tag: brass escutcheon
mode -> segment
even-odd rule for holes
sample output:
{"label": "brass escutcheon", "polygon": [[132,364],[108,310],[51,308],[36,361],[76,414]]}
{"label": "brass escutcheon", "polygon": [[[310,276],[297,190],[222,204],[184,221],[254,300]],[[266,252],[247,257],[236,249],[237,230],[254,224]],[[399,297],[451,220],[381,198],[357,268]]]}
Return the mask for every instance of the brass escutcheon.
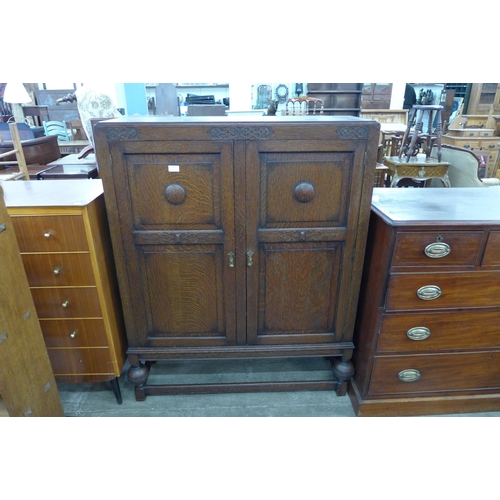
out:
{"label": "brass escutcheon", "polygon": [[233,251],[229,251],[231,252],[228,252],[228,264],[230,268],[234,268],[235,266],[235,254]]}
{"label": "brass escutcheon", "polygon": [[249,250],[247,252],[247,267],[252,267],[253,263],[253,251]]}

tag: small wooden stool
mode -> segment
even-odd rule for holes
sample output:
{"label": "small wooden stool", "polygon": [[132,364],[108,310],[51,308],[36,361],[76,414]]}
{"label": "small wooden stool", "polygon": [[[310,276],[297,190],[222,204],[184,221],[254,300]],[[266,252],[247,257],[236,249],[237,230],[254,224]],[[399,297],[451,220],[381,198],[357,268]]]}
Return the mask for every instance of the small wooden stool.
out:
{"label": "small wooden stool", "polygon": [[[412,115],[408,122],[406,130],[403,137],[401,149],[399,155],[400,159],[403,155],[404,150],[403,146],[406,142],[411,130],[414,119],[416,114],[416,119],[410,144],[406,153],[407,164],[413,155],[414,149],[418,138],[426,137],[426,151],[425,149],[426,158],[430,157],[433,143],[436,142],[437,150],[437,158],[439,163],[441,160],[442,126],[442,113],[443,106],[437,105],[414,105],[412,108]],[[425,111],[428,111],[429,116],[428,121],[428,128],[426,134],[421,133],[423,126],[423,116]],[[435,133],[432,133],[432,125],[434,116],[437,118]]]}

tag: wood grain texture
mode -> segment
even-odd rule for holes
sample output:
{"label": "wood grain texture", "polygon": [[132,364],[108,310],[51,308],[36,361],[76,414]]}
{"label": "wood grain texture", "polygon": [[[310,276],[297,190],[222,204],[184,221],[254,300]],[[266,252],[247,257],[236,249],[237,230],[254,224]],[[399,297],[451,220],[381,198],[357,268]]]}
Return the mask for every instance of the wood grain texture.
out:
{"label": "wood grain texture", "polygon": [[82,286],[96,286],[94,275],[90,272],[92,269],[92,263],[88,253],[66,253],[46,254],[26,253],[21,255],[30,286],[35,287]]}
{"label": "wood grain texture", "polygon": [[[93,370],[86,375],[93,375],[88,381],[100,380],[104,381],[119,376],[125,362],[126,338],[121,304],[115,270],[101,180],[91,180],[54,181],[26,183],[24,188],[7,186],[8,198],[17,236],[22,245],[22,259],[29,277],[32,293],[47,347],[58,352],[57,356],[50,354],[62,366],[65,353],[71,358],[64,366],[64,376],[75,382],[84,382],[86,374],[82,366]],[[106,368],[97,372],[92,366],[92,359],[83,362],[75,361],[71,348],[99,348],[85,351],[91,359],[94,352],[99,357],[102,353],[99,349],[107,349]],[[43,236],[49,230],[50,237]],[[102,367],[102,361],[94,361]]]}
{"label": "wood grain texture", "polygon": [[[130,380],[145,384],[145,360],[178,357],[245,357],[328,354],[344,357],[347,365],[352,353],[352,333],[367,231],[379,127],[375,122],[346,118],[285,117],[268,120],[204,117],[193,119],[121,119],[98,123],[95,130],[98,161],[106,193],[106,200],[122,299],[124,303],[131,364]],[[148,390],[140,387],[142,399]]]}
{"label": "wood grain texture", "polygon": [[491,231],[489,234],[488,240],[482,262],[482,266],[500,266],[500,231]]}
{"label": "wood grain texture", "polygon": [[19,246],[21,252],[63,252],[88,251],[88,244],[85,235],[84,225],[81,217],[72,215],[66,216],[54,215],[29,217],[21,216],[16,216],[16,210],[14,209],[8,211],[13,215],[13,221]]}
{"label": "wood grain texture", "polygon": [[[475,352],[419,355],[395,356],[388,357],[378,356],[375,359],[369,394],[421,394],[427,392],[454,391],[489,389],[500,390],[500,351],[490,350],[486,352]],[[411,368],[420,371],[420,376],[415,382],[403,382],[397,377],[400,371]]]}
{"label": "wood grain texture", "polygon": [[2,256],[0,264],[2,278],[0,282],[0,393],[10,416],[64,416],[64,413],[40,327],[37,315],[29,289],[12,223],[5,206],[2,186],[0,186],[0,251]]}
{"label": "wood grain texture", "polygon": [[[437,189],[374,190],[372,211],[362,288],[354,339],[356,346],[354,357],[356,371],[349,392],[357,415],[417,415],[500,410],[499,346],[498,323],[500,316],[500,276],[495,260],[500,222],[491,215],[499,213],[500,199],[494,191],[480,189],[454,190],[451,194]],[[446,243],[451,249],[439,258],[428,257],[424,250],[432,242]],[[427,285],[437,285],[442,293],[434,300],[421,300],[416,291]],[[419,377],[410,382],[400,380],[399,373],[406,370],[418,370]],[[423,336],[417,341],[411,330],[416,328]],[[471,207],[481,199],[481,206]]]}
{"label": "wood grain texture", "polygon": [[[408,232],[398,232],[396,245],[393,260],[393,266],[420,266],[439,267],[441,268],[449,266],[472,266],[477,265],[479,256],[478,252],[484,236],[484,233],[480,231],[470,232],[452,232],[444,230],[445,231]],[[426,247],[437,242],[441,242],[450,246],[450,253],[444,257],[440,258],[429,258],[424,252]]]}
{"label": "wood grain texture", "polygon": [[[473,273],[461,272],[445,273],[407,274],[395,273],[390,276],[386,307],[387,311],[406,310],[441,309],[468,307],[493,307],[499,305],[499,293],[500,273],[493,271],[486,271]],[[428,285],[437,285],[442,291],[442,295],[434,300],[422,300],[417,297],[417,290]]]}
{"label": "wood grain texture", "polygon": [[[377,349],[380,352],[434,352],[440,350],[486,348],[500,346],[500,336],[498,332],[498,326],[500,322],[500,311],[496,310],[452,311],[433,313],[427,311],[422,313],[388,314],[383,315]],[[424,327],[430,331],[429,337],[424,340],[413,341],[407,336],[407,332],[414,327]]]}

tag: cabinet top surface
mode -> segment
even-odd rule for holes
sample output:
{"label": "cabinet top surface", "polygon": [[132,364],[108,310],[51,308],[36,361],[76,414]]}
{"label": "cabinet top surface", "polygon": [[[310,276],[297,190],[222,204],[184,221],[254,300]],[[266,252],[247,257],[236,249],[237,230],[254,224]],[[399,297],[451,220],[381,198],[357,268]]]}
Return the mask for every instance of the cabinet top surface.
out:
{"label": "cabinet top surface", "polygon": [[335,124],[348,123],[352,125],[356,123],[364,124],[371,123],[378,126],[378,122],[364,118],[349,116],[316,115],[298,116],[266,116],[243,115],[239,116],[201,116],[193,117],[151,116],[145,117],[137,116],[125,116],[102,121],[95,125],[100,128],[107,125],[151,125],[174,126],[183,125],[187,126],[200,125],[236,125],[249,124],[254,125],[281,124],[285,125],[287,124],[301,122],[306,123]]}
{"label": "cabinet top surface", "polygon": [[102,179],[72,179],[74,180],[18,181],[1,182],[0,186],[3,190],[4,194],[5,203],[8,208],[17,207],[38,207],[42,206],[47,207],[52,206],[56,207],[69,206],[85,206],[103,193]]}
{"label": "cabinet top surface", "polygon": [[402,223],[412,223],[439,222],[446,221],[450,223],[458,223],[480,222],[500,224],[500,189],[493,187],[487,188],[374,188],[372,199],[372,209],[395,224]]}

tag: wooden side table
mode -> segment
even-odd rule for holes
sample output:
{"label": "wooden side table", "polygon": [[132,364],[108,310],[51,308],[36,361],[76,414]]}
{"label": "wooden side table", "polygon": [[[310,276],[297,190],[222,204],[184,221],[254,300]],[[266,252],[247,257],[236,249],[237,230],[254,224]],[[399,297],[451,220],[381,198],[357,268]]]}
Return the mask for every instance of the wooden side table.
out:
{"label": "wooden side table", "polygon": [[384,164],[390,169],[392,177],[391,187],[396,187],[398,183],[401,179],[408,178],[420,181],[426,181],[435,178],[439,179],[443,183],[444,187],[451,187],[448,176],[449,162],[439,162],[433,158],[426,158],[425,155],[418,155],[407,160],[405,157],[401,158],[397,156],[387,157],[384,158]]}

